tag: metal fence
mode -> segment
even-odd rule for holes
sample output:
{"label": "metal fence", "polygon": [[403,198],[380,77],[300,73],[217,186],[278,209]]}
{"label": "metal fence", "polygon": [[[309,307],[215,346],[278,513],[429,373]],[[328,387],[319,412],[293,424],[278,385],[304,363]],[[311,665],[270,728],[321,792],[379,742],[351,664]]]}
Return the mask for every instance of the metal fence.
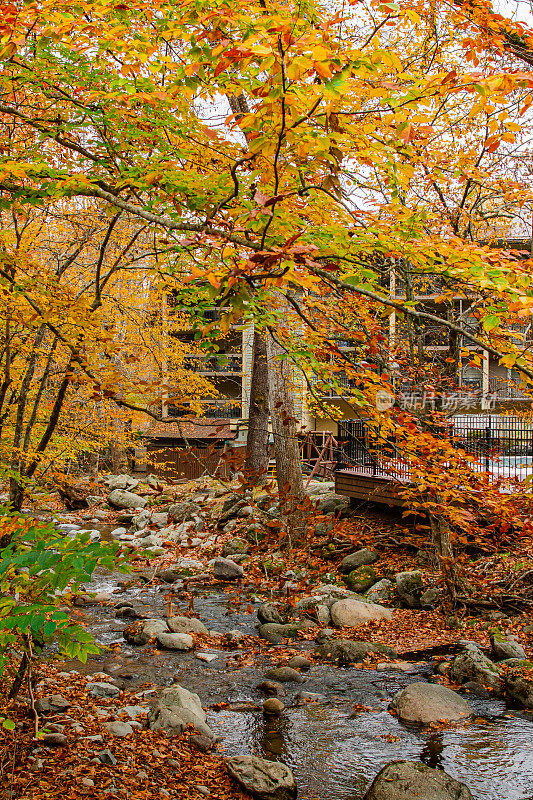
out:
{"label": "metal fence", "polygon": [[[482,414],[478,415],[459,415],[448,420],[447,424],[433,431],[434,436],[449,438],[454,447],[470,456],[468,462],[471,469],[477,472],[487,473],[492,480],[522,481],[529,476],[533,476],[533,423],[519,416],[511,415]],[[402,442],[392,436],[384,437],[366,423],[358,420],[340,421],[338,437],[340,449],[337,468],[352,469],[360,474],[406,481],[410,479],[410,464],[402,448]]]}

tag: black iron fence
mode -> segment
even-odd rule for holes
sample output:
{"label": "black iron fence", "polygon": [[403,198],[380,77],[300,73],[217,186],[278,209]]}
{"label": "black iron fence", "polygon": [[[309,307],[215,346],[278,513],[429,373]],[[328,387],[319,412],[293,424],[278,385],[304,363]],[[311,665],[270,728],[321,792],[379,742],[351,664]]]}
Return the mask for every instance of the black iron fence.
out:
{"label": "black iron fence", "polygon": [[[494,480],[522,481],[533,474],[533,423],[519,416],[513,415],[482,414],[478,415],[460,415],[450,418],[447,423],[432,432],[435,436],[448,438],[457,449],[467,454],[470,468],[475,471],[486,473]],[[365,475],[408,481],[411,473],[409,458],[401,441],[395,437],[381,434],[376,428],[358,420],[340,421],[338,434],[339,448],[337,469],[342,468],[352,469]]]}

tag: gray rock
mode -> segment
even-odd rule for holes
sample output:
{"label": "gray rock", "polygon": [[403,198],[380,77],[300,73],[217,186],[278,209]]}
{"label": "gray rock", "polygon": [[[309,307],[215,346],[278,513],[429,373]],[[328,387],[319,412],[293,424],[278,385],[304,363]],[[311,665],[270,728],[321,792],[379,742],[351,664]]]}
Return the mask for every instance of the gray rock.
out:
{"label": "gray rock", "polygon": [[306,489],[306,493],[310,496],[322,495],[332,493],[335,491],[335,485],[334,481],[324,481],[318,482],[313,480],[313,481],[309,483]]}
{"label": "gray rock", "polygon": [[120,694],[120,689],[113,684],[101,682],[91,682],[86,684],[86,689],[92,697],[118,697]]}
{"label": "gray rock", "polygon": [[421,607],[434,606],[438,603],[442,596],[442,590],[437,587],[431,587],[422,592],[420,596],[420,603]]}
{"label": "gray rock", "polygon": [[507,662],[506,667],[505,682],[507,693],[518,701],[527,708],[533,709],[533,661],[529,661],[524,659],[513,659]]}
{"label": "gray rock", "polygon": [[450,670],[450,676],[452,680],[458,683],[463,684],[469,681],[475,681],[482,685],[491,687],[496,693],[501,694],[503,689],[503,682],[502,677],[498,669],[481,651],[475,644],[468,644],[462,653],[455,657]]}
{"label": "gray rock", "polygon": [[233,538],[224,543],[222,551],[222,556],[226,557],[237,554],[243,554],[248,552],[249,546],[248,542],[241,538]]}
{"label": "gray rock", "polygon": [[114,538],[119,538],[124,535],[127,534],[127,529],[124,527],[119,527],[113,530],[112,530],[110,535]]}
{"label": "gray rock", "polygon": [[422,575],[420,571],[405,571],[396,575],[396,590],[402,602],[410,608],[420,608],[420,599],[423,589]]}
{"label": "gray rock", "polygon": [[317,512],[324,514],[339,514],[343,515],[350,507],[350,499],[343,495],[337,495],[333,494],[320,500],[317,505]]}
{"label": "gray rock", "polygon": [[212,736],[208,736],[204,734],[190,734],[189,737],[189,742],[193,744],[199,752],[205,753],[212,749],[214,744],[214,740]]}
{"label": "gray rock", "polygon": [[320,644],[317,650],[317,654],[321,657],[343,665],[347,665],[361,662],[368,656],[374,654],[385,656],[396,657],[396,652],[391,648],[385,645],[363,641],[343,639],[337,639],[331,640],[326,638],[324,642]]}
{"label": "gray rock", "polygon": [[219,528],[223,528],[229,520],[236,518],[245,518],[251,516],[253,513],[253,509],[249,505],[247,500],[243,499],[230,498],[223,504],[221,516],[220,516],[217,524]]}
{"label": "gray rock", "polygon": [[390,708],[395,711],[402,721],[427,724],[444,720],[455,721],[468,718],[473,713],[469,705],[460,695],[448,688],[439,684],[433,684],[421,682],[416,682],[397,693],[390,704]]}
{"label": "gray rock", "polygon": [[267,760],[252,756],[236,756],[226,760],[228,772],[239,784],[255,798],[259,800],[295,800],[297,793],[296,785],[293,774],[288,767],[281,763]]}
{"label": "gray rock", "polygon": [[127,705],[117,710],[116,715],[125,714],[131,718],[131,719],[136,720],[138,716],[144,715],[148,712],[147,708],[143,706],[131,705]]}
{"label": "gray rock", "polygon": [[283,687],[280,683],[270,680],[266,680],[258,684],[256,688],[261,691],[270,696],[277,696],[284,693],[285,691]]}
{"label": "gray rock", "polygon": [[473,796],[466,785],[457,781],[442,770],[430,768],[418,761],[394,761],[383,767],[374,780],[364,796],[363,800],[418,800],[474,800]]}
{"label": "gray rock", "polygon": [[104,728],[113,736],[121,738],[133,734],[133,729],[131,725],[127,723],[119,721],[111,721],[102,723]]}
{"label": "gray rock", "polygon": [[276,697],[266,699],[263,703],[263,712],[268,715],[272,715],[276,716],[280,714],[285,709],[285,705]]}
{"label": "gray rock", "polygon": [[208,634],[208,629],[199,619],[191,617],[174,616],[168,618],[166,621],[168,627],[172,633],[195,633]]}
{"label": "gray rock", "polygon": [[[302,621],[302,622],[283,625],[280,624],[270,623],[259,626],[258,632],[260,637],[265,639],[273,644],[280,644],[285,639],[297,639],[299,630],[310,626],[306,621]],[[314,627],[311,622],[310,627]]]}
{"label": "gray rock", "polygon": [[52,747],[61,747],[67,745],[67,738],[64,734],[57,732],[48,732],[50,733],[45,733],[39,741],[45,746]]}
{"label": "gray rock", "polygon": [[163,528],[167,525],[168,521],[168,514],[165,512],[156,512],[151,514],[151,522],[159,528]]}
{"label": "gray rock", "polygon": [[114,615],[118,618],[124,618],[135,619],[142,618],[143,614],[134,608],[130,606],[126,606],[121,608],[119,608]]}
{"label": "gray rock", "polygon": [[206,723],[206,715],[202,708],[199,696],[176,684],[175,685],[163,690],[149,712],[148,721],[150,729],[155,731],[160,730],[167,735],[177,735],[183,732],[190,723],[198,733],[208,736],[212,739],[216,738]]}
{"label": "gray rock", "polygon": [[102,764],[109,766],[113,766],[117,764],[117,760],[113,753],[107,748],[98,753],[97,757]]}
{"label": "gray rock", "polygon": [[364,592],[374,585],[377,581],[377,574],[375,569],[370,565],[364,565],[355,569],[348,573],[345,579],[349,588],[355,592]]}
{"label": "gray rock", "polygon": [[496,660],[511,659],[526,659],[526,653],[523,647],[514,637],[504,635],[499,629],[494,629],[490,631],[490,639],[494,655]]}
{"label": "gray rock", "polygon": [[357,627],[370,621],[383,619],[388,620],[392,620],[392,612],[388,609],[377,604],[363,602],[350,598],[334,602],[330,610],[331,618],[334,625],[338,627]]}
{"label": "gray rock", "polygon": [[190,634],[184,633],[159,633],[157,636],[157,641],[159,646],[164,649],[180,651],[187,651],[193,649],[194,645],[194,639]]}
{"label": "gray rock", "polygon": [[109,477],[106,482],[109,489],[113,490],[120,489],[120,490],[127,489],[132,489],[136,488],[139,484],[139,480],[135,479],[128,475],[122,474],[123,475],[113,476]]}
{"label": "gray rock", "polygon": [[225,580],[234,580],[242,577],[244,573],[244,570],[242,566],[229,559],[223,558],[216,558],[213,567],[213,574],[216,579]]}
{"label": "gray rock", "polygon": [[123,634],[126,641],[130,644],[142,646],[146,644],[160,633],[169,633],[166,621],[155,619],[147,619],[140,625],[136,623],[125,628]]}
{"label": "gray rock", "polygon": [[301,683],[305,680],[301,674],[296,670],[287,666],[282,666],[268,670],[265,677],[270,680],[283,683],[286,682],[296,682]]}
{"label": "gray rock", "polygon": [[133,525],[135,530],[139,531],[145,528],[148,523],[149,523],[150,519],[150,513],[147,509],[142,511],[136,515],[133,521]]}
{"label": "gray rock", "polygon": [[287,662],[287,666],[294,669],[298,669],[309,670],[312,665],[311,661],[303,656],[299,655],[296,655]]}
{"label": "gray rock", "polygon": [[369,565],[374,563],[378,560],[379,555],[375,550],[368,548],[363,548],[353,553],[344,557],[340,565],[340,572],[346,574],[363,565]]}
{"label": "gray rock", "polygon": [[195,575],[198,571],[202,571],[204,567],[203,563],[197,559],[187,558],[183,557],[178,559],[174,568],[178,573],[179,577],[189,577]]}
{"label": "gray rock", "polygon": [[36,700],[35,705],[36,711],[40,714],[44,715],[54,713],[58,713],[66,711],[71,705],[69,701],[60,694],[54,694],[56,695],[46,696],[40,699]]}
{"label": "gray rock", "polygon": [[143,508],[147,503],[147,499],[128,491],[120,489],[115,489],[110,494],[108,498],[109,504],[118,509],[124,509]]}
{"label": "gray rock", "polygon": [[338,600],[353,597],[354,593],[344,587],[333,584],[320,584],[315,590],[315,594],[320,596],[324,595],[331,599]]}
{"label": "gray rock", "polygon": [[365,599],[368,602],[380,604],[385,602],[389,602],[392,600],[394,593],[394,584],[389,579],[383,579],[372,585],[370,589],[366,592]]}
{"label": "gray rock", "polygon": [[188,501],[185,501],[170,505],[168,509],[168,518],[173,520],[178,523],[191,521],[193,517],[201,511],[201,506],[196,503]]}
{"label": "gray rock", "polygon": [[263,624],[273,623],[281,625],[286,624],[288,619],[287,614],[281,612],[273,602],[264,602],[257,610],[257,616],[260,622]]}

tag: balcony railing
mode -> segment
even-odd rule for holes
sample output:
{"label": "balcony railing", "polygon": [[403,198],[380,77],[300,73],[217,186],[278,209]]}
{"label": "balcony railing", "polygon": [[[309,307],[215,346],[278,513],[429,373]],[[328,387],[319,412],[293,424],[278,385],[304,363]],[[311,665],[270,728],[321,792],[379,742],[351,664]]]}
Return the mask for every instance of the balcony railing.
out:
{"label": "balcony railing", "polygon": [[503,400],[522,399],[531,399],[532,395],[519,386],[521,382],[517,379],[489,378],[489,392],[495,395],[499,399]]}
{"label": "balcony railing", "polygon": [[[335,375],[333,378],[339,387],[338,389],[332,386],[324,388],[316,389],[317,394],[321,397],[341,397],[349,393],[349,390],[357,388],[360,382],[356,379],[345,375]],[[310,381],[311,385],[315,385],[318,383],[318,379],[315,375]]]}
{"label": "balcony railing", "polygon": [[[202,403],[204,407],[201,413],[194,412],[198,418],[221,418],[238,419],[242,417],[242,403],[231,399],[210,399],[198,399]],[[192,413],[189,404],[184,404],[178,407],[170,404],[168,408],[169,417],[179,417],[188,416]]]}
{"label": "balcony railing", "polygon": [[185,368],[195,372],[208,373],[242,373],[242,356],[238,354],[221,354],[214,356],[193,355],[186,358],[184,364]]}
{"label": "balcony railing", "polygon": [[224,418],[237,419],[242,417],[242,404],[240,403],[216,400],[207,402],[203,413],[206,418]]}

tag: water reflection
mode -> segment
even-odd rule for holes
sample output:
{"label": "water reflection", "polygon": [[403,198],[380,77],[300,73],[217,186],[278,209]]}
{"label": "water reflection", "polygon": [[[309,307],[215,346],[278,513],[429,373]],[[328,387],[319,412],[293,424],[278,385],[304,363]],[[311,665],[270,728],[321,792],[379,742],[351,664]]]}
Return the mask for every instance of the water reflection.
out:
{"label": "water reflection", "polygon": [[436,733],[431,735],[420,753],[420,760],[429,767],[434,768],[438,768],[442,766],[444,745],[443,738],[441,733]]}
{"label": "water reflection", "polygon": [[468,785],[477,800],[533,800],[531,789],[533,782],[533,726],[531,721],[516,717],[502,716],[490,723],[470,724],[435,732],[405,726],[385,711],[350,716],[347,710],[324,706],[287,708],[283,715],[275,720],[265,720],[262,714],[217,714],[217,729],[225,738],[220,747],[224,753],[254,753],[265,758],[283,761],[294,771],[299,788],[299,800],[359,800],[375,775],[388,761],[400,759],[420,760],[430,767],[442,769]]}

